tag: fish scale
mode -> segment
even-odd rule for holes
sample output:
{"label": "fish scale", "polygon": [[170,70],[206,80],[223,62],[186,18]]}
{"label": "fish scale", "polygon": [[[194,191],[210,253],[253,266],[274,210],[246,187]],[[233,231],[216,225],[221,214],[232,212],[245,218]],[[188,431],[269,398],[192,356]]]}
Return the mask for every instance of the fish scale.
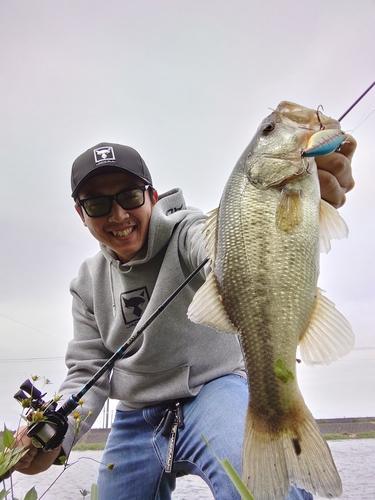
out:
{"label": "fish scale", "polygon": [[[317,288],[319,268],[320,227],[325,224],[325,237],[344,237],[347,229],[337,211],[321,200],[316,164],[313,158],[304,158],[303,154],[311,138],[323,126],[337,130],[338,122],[312,110],[292,103],[282,102],[274,112],[263,120],[255,136],[237,163],[224,189],[219,208],[211,213],[206,223],[206,246],[212,269],[205,283],[196,294],[188,312],[191,320],[222,331],[239,334],[248,376],[250,397],[246,420],[243,450],[243,480],[257,500],[284,500],[288,495],[291,486],[295,485],[328,498],[339,496],[342,490],[341,482],[329,449],[302,397],[297,383],[296,366],[296,350],[300,342],[301,358],[309,363],[328,363],[351,350],[354,340],[350,325]],[[340,353],[335,351],[338,344]]]}
{"label": "fish scale", "polygon": [[[230,225],[237,223],[243,230],[243,248],[233,242],[229,246],[230,250],[227,254],[227,258],[234,262],[244,263],[241,255],[246,254],[246,266],[241,265],[226,273],[222,285],[224,308],[231,313],[232,320],[241,332],[252,331],[251,342],[247,341],[248,337],[243,336],[242,341],[245,358],[252,361],[247,364],[252,396],[251,405],[258,409],[264,405],[258,399],[266,398],[266,411],[261,412],[264,417],[280,415],[279,403],[280,399],[279,392],[287,388],[274,375],[273,367],[275,359],[282,358],[293,371],[295,364],[295,355],[299,334],[305,330],[309,318],[308,314],[293,315],[293,310],[302,308],[304,292],[300,286],[306,283],[306,275],[310,274],[311,287],[315,292],[316,280],[316,259],[312,261],[301,257],[304,252],[295,252],[295,243],[285,238],[280,240],[280,235],[276,234],[274,219],[279,191],[260,191],[249,184],[238,208],[238,214],[234,213],[231,223],[223,224],[222,238],[227,239],[226,228]],[[238,273],[245,289],[242,296],[248,303],[242,304],[233,285],[233,277]],[[278,342],[269,343],[271,337],[282,336],[284,331],[287,335]],[[228,193],[228,197],[233,196],[232,191],[236,193],[236,183]],[[269,395],[272,395],[274,408],[270,407]],[[311,245],[311,237],[306,240],[305,245]],[[290,399],[290,387],[287,387],[288,399]],[[296,331],[294,338],[290,335],[290,331]],[[261,207],[258,211],[247,207]],[[316,226],[318,214],[316,210]],[[272,391],[268,388],[273,384]],[[265,232],[268,237],[263,238]],[[310,302],[314,299],[311,295]],[[253,297],[249,302],[248,297]],[[294,261],[291,266],[290,260]]]}

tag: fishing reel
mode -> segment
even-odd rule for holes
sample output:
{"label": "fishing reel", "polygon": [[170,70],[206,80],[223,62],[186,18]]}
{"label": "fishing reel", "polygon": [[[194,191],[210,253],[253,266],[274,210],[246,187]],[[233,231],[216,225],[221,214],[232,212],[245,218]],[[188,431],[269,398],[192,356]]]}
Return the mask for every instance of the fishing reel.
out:
{"label": "fishing reel", "polygon": [[28,379],[20,386],[20,390],[13,396],[25,408],[29,408],[26,414],[26,418],[29,422],[29,426],[27,432],[27,436],[31,438],[34,446],[38,448],[43,448],[46,452],[56,448],[62,443],[68,428],[67,410],[63,407],[56,411],[57,403],[53,400],[46,402],[42,399],[47,393],[42,394]]}

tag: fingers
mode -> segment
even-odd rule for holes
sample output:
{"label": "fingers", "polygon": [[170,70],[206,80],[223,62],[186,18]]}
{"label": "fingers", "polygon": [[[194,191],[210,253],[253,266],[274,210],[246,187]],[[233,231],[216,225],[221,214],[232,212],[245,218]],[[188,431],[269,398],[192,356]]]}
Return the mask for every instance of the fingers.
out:
{"label": "fingers", "polygon": [[37,449],[33,459],[28,466],[22,469],[19,469],[19,473],[20,472],[27,475],[32,475],[37,474],[46,470],[52,465],[53,465],[55,461],[61,453],[61,447],[51,451],[45,451],[42,449]]}
{"label": "fingers", "polygon": [[16,470],[21,471],[30,467],[37,453],[37,448],[32,445],[31,446],[27,452],[17,463],[13,468],[12,470]]}
{"label": "fingers", "polygon": [[27,427],[20,427],[15,434],[15,447],[23,447],[28,452],[12,467],[13,468],[0,478],[2,480],[8,478],[12,472],[17,471],[23,474],[30,475],[37,474],[46,470],[50,467],[61,454],[61,445],[57,448],[51,451],[45,452],[42,448],[37,448],[32,444],[32,440],[27,435]]}
{"label": "fingers", "polygon": [[23,427],[19,428],[15,435],[15,445],[18,447],[24,447],[27,452],[15,465],[12,469],[12,471],[17,470],[21,470],[29,467],[35,457],[37,453],[37,448],[32,444],[32,440],[26,435],[27,429],[26,425]]}
{"label": "fingers", "polygon": [[355,151],[357,144],[355,140],[352,136],[348,136],[339,150],[329,155],[316,158],[322,198],[337,208],[341,207],[346,202],[346,193],[353,189],[355,183],[352,174],[351,161]]}
{"label": "fingers", "polygon": [[349,134],[347,134],[345,139],[340,148],[339,147],[339,152],[345,156],[351,161],[353,158],[355,151],[357,147],[357,143],[353,136]]}

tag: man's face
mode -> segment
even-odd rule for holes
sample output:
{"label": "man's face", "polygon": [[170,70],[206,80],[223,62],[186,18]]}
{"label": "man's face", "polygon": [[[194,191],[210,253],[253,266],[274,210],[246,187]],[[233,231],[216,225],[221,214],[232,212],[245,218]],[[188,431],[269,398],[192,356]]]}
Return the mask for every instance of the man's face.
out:
{"label": "man's face", "polygon": [[[124,209],[113,199],[111,213],[105,216],[92,218],[88,216],[81,206],[76,205],[76,209],[85,225],[96,239],[107,246],[115,252],[122,263],[128,262],[136,255],[146,242],[148,234],[149,225],[152,209],[158,198],[157,192],[154,190],[152,196],[147,191],[144,193],[145,199],[145,204],[138,208],[127,210]],[[129,173],[105,173],[93,177],[85,182],[81,188],[78,197],[80,200],[104,195],[114,195],[122,191],[145,185],[145,182],[136,176]]]}

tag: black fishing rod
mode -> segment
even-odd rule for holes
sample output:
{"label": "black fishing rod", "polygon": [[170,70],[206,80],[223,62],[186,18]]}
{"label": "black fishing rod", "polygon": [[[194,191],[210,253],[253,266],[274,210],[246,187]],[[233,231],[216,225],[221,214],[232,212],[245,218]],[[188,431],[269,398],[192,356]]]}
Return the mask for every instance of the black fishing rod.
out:
{"label": "black fishing rod", "polygon": [[164,310],[209,261],[206,257],[199,265],[181,284],[151,315],[140,328],[133,333],[130,337],[107,361],[79,391],[79,392],[70,396],[67,400],[60,408],[56,410],[57,403],[54,400],[47,403],[41,399],[45,396],[27,379],[20,387],[20,389],[14,396],[19,402],[30,401],[30,407],[36,411],[42,411],[44,420],[30,424],[27,434],[33,441],[34,445],[47,451],[57,448],[62,442],[68,428],[68,423],[67,416],[71,414],[77,407],[80,401],[87,392],[101,377],[104,374],[112,369],[116,361],[124,357],[131,346],[139,339],[146,329]]}
{"label": "black fishing rod", "polygon": [[362,99],[375,85],[375,80],[361,95],[350,107],[346,110],[338,120],[340,122]]}

